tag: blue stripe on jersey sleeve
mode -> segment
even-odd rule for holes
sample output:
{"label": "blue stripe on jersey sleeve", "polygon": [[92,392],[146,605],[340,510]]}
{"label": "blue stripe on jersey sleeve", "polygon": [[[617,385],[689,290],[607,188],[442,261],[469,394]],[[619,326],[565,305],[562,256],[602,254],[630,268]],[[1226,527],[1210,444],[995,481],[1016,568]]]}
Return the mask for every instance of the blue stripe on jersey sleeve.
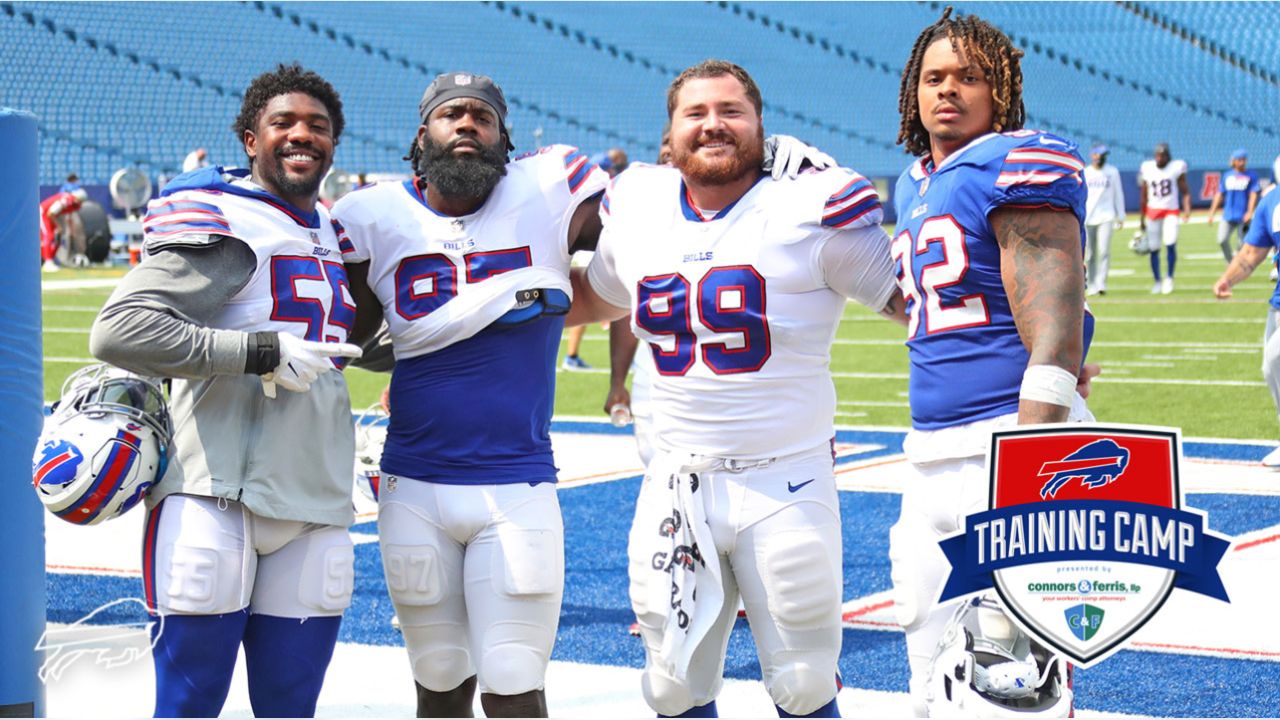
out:
{"label": "blue stripe on jersey sleeve", "polygon": [[173,200],[154,204],[149,208],[147,218],[155,216],[179,212],[208,212],[222,218],[223,214],[218,206],[212,204],[189,200]]}
{"label": "blue stripe on jersey sleeve", "polygon": [[208,231],[230,233],[230,227],[227,223],[210,220],[193,221],[166,223],[160,223],[147,228],[145,232],[149,236],[171,234],[179,232],[198,231]]}
{"label": "blue stripe on jersey sleeve", "polygon": [[825,204],[828,209],[838,204],[859,192],[871,186],[870,182],[864,178],[860,177],[856,177],[845,186],[830,197]]}
{"label": "blue stripe on jersey sleeve", "polygon": [[830,227],[840,228],[848,225],[870,213],[880,209],[880,203],[877,196],[872,196],[841,211],[823,217],[822,225]]}

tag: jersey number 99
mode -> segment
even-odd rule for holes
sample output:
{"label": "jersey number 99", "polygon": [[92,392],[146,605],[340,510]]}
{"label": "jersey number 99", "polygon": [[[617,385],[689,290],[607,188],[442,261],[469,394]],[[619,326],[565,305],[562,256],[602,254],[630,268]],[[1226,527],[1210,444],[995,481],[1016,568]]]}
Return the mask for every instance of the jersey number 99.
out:
{"label": "jersey number 99", "polygon": [[[678,273],[646,277],[638,283],[635,324],[652,335],[672,337],[672,350],[663,350],[656,344],[650,344],[657,372],[669,376],[683,376],[691,370],[699,354],[704,365],[717,375],[754,372],[760,369],[771,356],[770,334],[766,312],[765,279],[750,265],[712,268],[699,280],[695,294],[690,282]],[[695,308],[699,325],[713,334],[737,334],[741,336],[741,346],[733,347],[727,342],[700,341],[692,320]]]}

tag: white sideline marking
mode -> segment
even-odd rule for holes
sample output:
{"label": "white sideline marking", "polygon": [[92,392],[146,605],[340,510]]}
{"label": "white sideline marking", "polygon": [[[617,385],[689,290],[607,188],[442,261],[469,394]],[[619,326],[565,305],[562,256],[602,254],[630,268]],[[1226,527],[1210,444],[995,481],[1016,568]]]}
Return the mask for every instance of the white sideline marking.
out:
{"label": "white sideline marking", "polygon": [[41,282],[42,291],[52,291],[86,289],[113,288],[119,283],[123,276],[115,278],[81,279],[73,280],[45,280]]}

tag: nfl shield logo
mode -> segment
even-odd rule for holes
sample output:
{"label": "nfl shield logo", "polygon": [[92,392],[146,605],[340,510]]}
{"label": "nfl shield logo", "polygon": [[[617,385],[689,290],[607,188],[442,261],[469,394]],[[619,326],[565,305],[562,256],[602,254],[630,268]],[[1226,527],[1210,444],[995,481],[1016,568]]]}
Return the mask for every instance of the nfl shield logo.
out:
{"label": "nfl shield logo", "polygon": [[469,86],[472,82],[472,76],[467,74],[458,74],[454,76],[454,83],[458,86]]}
{"label": "nfl shield logo", "polygon": [[1088,667],[1115,652],[1160,609],[1176,586],[1228,601],[1215,567],[1230,541],[1205,530],[1204,514],[1184,509],[1179,481],[1180,435],[1178,429],[1074,424],[994,432],[989,457],[990,509],[967,517],[965,532],[942,541],[943,549],[954,569],[942,594],[943,601],[993,584],[1009,614],[1024,630],[1077,665]]}

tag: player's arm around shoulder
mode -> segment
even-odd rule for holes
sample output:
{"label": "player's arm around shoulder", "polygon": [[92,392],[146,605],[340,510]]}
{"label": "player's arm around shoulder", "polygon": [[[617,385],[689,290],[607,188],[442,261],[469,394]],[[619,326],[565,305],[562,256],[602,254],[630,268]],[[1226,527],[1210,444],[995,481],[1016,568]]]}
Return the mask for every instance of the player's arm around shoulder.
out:
{"label": "player's arm around shoulder", "polygon": [[[590,220],[583,218],[583,226],[586,232],[596,232],[598,239],[594,246],[595,252],[588,267],[571,267],[570,276],[573,293],[573,301],[566,319],[567,327],[595,322],[615,320],[626,316],[630,303],[630,296],[620,273],[619,244],[625,241],[626,211],[631,208],[628,200],[643,183],[636,180],[644,175],[648,167],[634,163],[628,170],[610,181],[602,194],[594,202],[596,217]],[[620,197],[622,201],[621,207],[613,200]]]}
{"label": "player's arm around shoulder", "polygon": [[[375,336],[383,325],[383,308],[368,280],[371,262],[370,238],[377,235],[376,222],[378,214],[373,206],[386,190],[378,183],[360,188],[340,198],[330,211],[346,272],[350,291],[356,306],[356,319],[350,335],[350,342],[368,349],[378,345]],[[363,366],[372,360],[366,356],[356,363]]]}
{"label": "player's arm around shoulder", "polygon": [[804,175],[796,182],[813,185],[804,192],[822,204],[815,221],[828,232],[818,248],[817,263],[822,281],[829,287],[847,298],[855,300],[886,317],[905,326],[907,322],[905,303],[897,284],[890,248],[890,239],[881,226],[883,209],[877,190],[869,180],[857,173],[843,168],[832,168]]}

